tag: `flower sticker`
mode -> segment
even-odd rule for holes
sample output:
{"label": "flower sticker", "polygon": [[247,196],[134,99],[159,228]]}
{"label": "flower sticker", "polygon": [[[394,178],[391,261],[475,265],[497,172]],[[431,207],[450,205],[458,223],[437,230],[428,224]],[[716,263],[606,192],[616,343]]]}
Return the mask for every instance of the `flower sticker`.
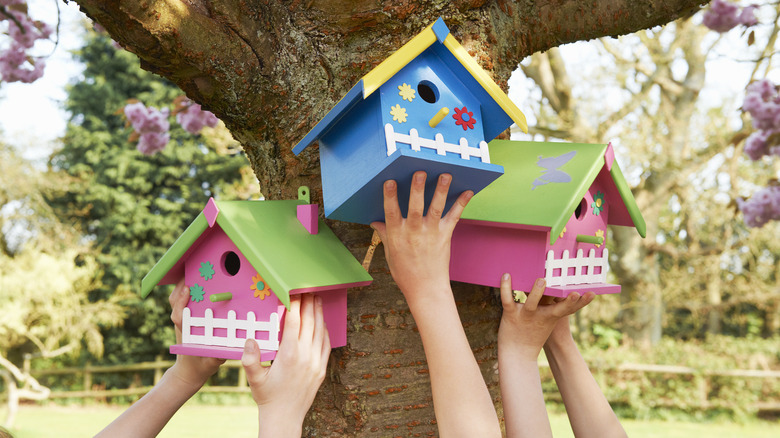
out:
{"label": "flower sticker", "polygon": [[215,273],[213,264],[207,261],[208,262],[202,262],[200,267],[199,270],[200,275],[205,279],[203,280],[208,280],[212,279]]}
{"label": "flower sticker", "polygon": [[270,290],[260,274],[258,274],[252,277],[252,282],[250,289],[254,291],[254,297],[264,300],[266,296],[270,296]]}
{"label": "flower sticker", "polygon": [[597,216],[603,211],[605,203],[604,196],[605,196],[603,192],[598,191],[594,198],[594,202],[590,204],[593,209],[593,214]]}
{"label": "flower sticker", "polygon": [[393,116],[393,120],[402,123],[406,122],[407,116],[406,109],[401,107],[398,103],[397,105],[396,105],[392,107],[391,108],[390,114]]}
{"label": "flower sticker", "polygon": [[405,83],[399,86],[398,87],[399,91],[399,95],[401,96],[403,100],[406,100],[410,102],[416,97],[415,94],[415,90],[413,90],[409,84]]}
{"label": "flower sticker", "polygon": [[202,286],[197,285],[199,284],[194,284],[194,285],[190,287],[190,294],[192,301],[197,302],[203,301],[205,292]]}
{"label": "flower sticker", "polygon": [[564,227],[561,232],[559,236],[559,238],[563,238],[567,230],[565,226]]}
{"label": "flower sticker", "polygon": [[597,248],[601,246],[604,242],[605,241],[604,237],[605,235],[604,230],[599,229],[595,232],[595,236],[597,237],[601,237],[602,239],[602,243],[596,244],[595,245]]}
{"label": "flower sticker", "polygon": [[473,129],[476,121],[473,117],[473,112],[468,111],[465,106],[462,108],[454,108],[455,113],[452,117],[456,120],[455,124],[461,126],[465,132],[468,129]]}

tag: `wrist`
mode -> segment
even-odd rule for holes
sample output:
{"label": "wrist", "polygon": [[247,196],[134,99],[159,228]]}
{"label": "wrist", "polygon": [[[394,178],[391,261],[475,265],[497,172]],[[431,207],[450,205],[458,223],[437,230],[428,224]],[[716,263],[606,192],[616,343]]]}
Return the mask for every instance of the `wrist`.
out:
{"label": "wrist", "polygon": [[298,438],[302,436],[302,424],[307,412],[298,412],[294,409],[285,409],[283,407],[272,404],[258,404],[259,428],[259,438],[284,438],[291,437]]}
{"label": "wrist", "polygon": [[532,363],[537,364],[539,356],[542,348],[534,346],[530,346],[519,343],[514,343],[508,344],[504,342],[498,342],[498,356],[499,360],[506,360],[515,363]]}
{"label": "wrist", "polygon": [[410,309],[419,308],[434,310],[435,306],[446,303],[455,302],[448,278],[442,280],[422,281],[403,286],[398,285]]}
{"label": "wrist", "polygon": [[178,360],[172,367],[167,370],[165,374],[176,381],[177,385],[181,387],[183,390],[187,390],[193,393],[197,392],[206,382],[209,376],[200,376],[183,367]]}
{"label": "wrist", "polygon": [[554,330],[548,338],[544,345],[545,351],[549,350],[552,352],[558,351],[569,346],[574,345],[574,340],[572,335],[570,331]]}

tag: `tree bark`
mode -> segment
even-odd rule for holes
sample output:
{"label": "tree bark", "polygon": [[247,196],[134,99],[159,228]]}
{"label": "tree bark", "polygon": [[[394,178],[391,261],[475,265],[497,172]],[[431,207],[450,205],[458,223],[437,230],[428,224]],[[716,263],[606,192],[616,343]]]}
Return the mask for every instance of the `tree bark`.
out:
{"label": "tree bark", "polygon": [[[296,158],[289,149],[366,73],[441,15],[454,35],[502,87],[524,56],[568,42],[624,34],[665,23],[698,11],[701,0],[603,0],[495,1],[471,0],[415,2],[406,0],[380,1],[291,0],[286,2],[237,0],[210,1],[196,0],[76,0],[81,9],[125,48],[138,55],[144,68],[174,81],[187,95],[221,118],[245,150],[267,199],[294,199],[299,184],[311,187],[314,203],[321,199],[318,148],[309,148]],[[349,291],[349,346],[333,351],[329,378],[323,386],[305,427],[309,436],[384,436],[437,434],[424,355],[411,315],[389,274],[380,250],[370,268],[375,281],[371,287]],[[454,290],[466,331],[494,398],[498,401],[495,346],[500,304],[490,289],[456,283]],[[369,227],[331,221],[335,232],[360,261],[372,239]]]}

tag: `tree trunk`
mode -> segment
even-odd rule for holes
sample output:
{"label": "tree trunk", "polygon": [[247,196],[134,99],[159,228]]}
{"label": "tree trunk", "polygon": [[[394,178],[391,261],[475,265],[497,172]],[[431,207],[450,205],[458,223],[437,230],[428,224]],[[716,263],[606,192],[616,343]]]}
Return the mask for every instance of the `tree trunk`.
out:
{"label": "tree trunk", "polygon": [[[308,148],[297,158],[289,150],[365,74],[441,15],[454,35],[504,89],[507,78],[525,56],[565,43],[608,35],[619,35],[669,22],[697,11],[701,0],[607,1],[560,0],[547,2],[470,0],[417,2],[404,0],[375,2],[319,0],[276,2],[270,1],[76,0],[84,12],[106,29],[114,39],[141,58],[142,66],[175,82],[193,99],[222,119],[245,150],[267,199],[295,199],[299,184],[311,187],[314,203],[321,200],[318,148]],[[414,322],[379,250],[369,270],[375,280],[371,287],[349,291],[349,346],[333,351],[329,378],[323,386],[305,427],[310,436],[387,436],[437,433],[425,360]],[[495,372],[496,330],[501,307],[492,290],[468,285],[455,285],[455,293],[465,328],[495,400],[499,400]],[[369,227],[331,221],[334,231],[360,261],[372,239]]]}
{"label": "tree trunk", "polygon": [[6,403],[7,413],[3,426],[9,429],[13,427],[19,407],[19,391],[14,378],[11,373],[4,369],[0,369],[0,375],[2,375],[7,391],[7,399]]}

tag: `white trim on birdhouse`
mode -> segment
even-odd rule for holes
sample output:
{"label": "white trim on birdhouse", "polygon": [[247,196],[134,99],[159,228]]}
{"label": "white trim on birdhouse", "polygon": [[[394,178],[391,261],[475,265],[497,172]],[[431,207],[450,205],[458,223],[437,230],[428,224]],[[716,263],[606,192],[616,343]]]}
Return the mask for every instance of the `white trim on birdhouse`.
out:
{"label": "white trim on birdhouse", "polygon": [[[198,344],[212,346],[235,347],[243,348],[247,338],[255,338],[260,349],[278,351],[279,347],[279,336],[280,326],[279,315],[275,312],[271,314],[268,321],[257,321],[255,313],[250,311],[245,320],[237,319],[235,310],[229,310],[227,318],[215,318],[212,309],[206,309],[204,317],[193,317],[189,308],[185,307],[183,311],[182,330],[182,344]],[[214,336],[214,328],[222,328],[227,330],[226,336]],[[204,327],[204,335],[194,335],[191,330],[196,327]],[[257,339],[256,332],[268,332],[268,339]],[[237,336],[237,330],[244,330],[244,337]]]}
{"label": "white trim on birdhouse", "polygon": [[410,130],[408,135],[394,131],[392,124],[388,123],[385,126],[385,133],[387,152],[388,156],[392,155],[397,149],[397,143],[409,144],[413,151],[419,151],[423,148],[432,149],[436,151],[438,155],[446,155],[447,152],[457,153],[463,159],[468,161],[471,157],[480,158],[481,162],[486,163],[490,163],[490,158],[488,148],[488,144],[484,141],[480,141],[479,147],[470,147],[466,138],[461,137],[458,144],[449,143],[445,142],[442,133],[437,133],[434,139],[420,137],[417,130],[413,128]]}
{"label": "white trim on birdhouse", "polygon": [[[587,256],[583,256],[583,250],[579,249],[575,257],[570,259],[568,250],[564,250],[560,259],[556,259],[553,250],[548,251],[545,263],[545,278],[547,286],[561,286],[583,284],[606,283],[606,277],[609,269],[608,258],[608,251],[605,247],[601,256],[595,256],[595,249],[590,249]],[[596,273],[596,268],[600,268],[600,272]],[[573,267],[574,273],[570,272]]]}

